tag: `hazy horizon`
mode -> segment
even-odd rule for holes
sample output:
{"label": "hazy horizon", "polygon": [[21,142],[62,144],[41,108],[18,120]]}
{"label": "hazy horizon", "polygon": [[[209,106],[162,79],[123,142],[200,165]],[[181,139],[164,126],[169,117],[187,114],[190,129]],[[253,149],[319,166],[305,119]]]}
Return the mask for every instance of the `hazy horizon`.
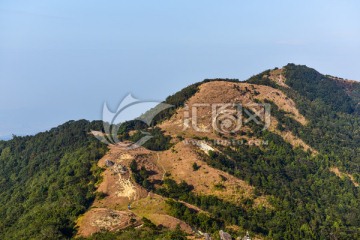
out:
{"label": "hazy horizon", "polygon": [[114,110],[124,96],[130,93],[142,100],[163,100],[169,95],[192,83],[208,78],[237,78],[242,80],[270,68],[281,67],[289,63],[304,64],[323,73],[354,80],[360,80],[360,64],[357,60],[360,53],[360,3],[356,1],[303,1],[295,3],[286,1],[250,2],[185,1],[180,2],[158,1],[110,1],[100,4],[95,1],[23,1],[5,0],[0,3],[0,81],[2,89],[0,97],[0,138],[14,135],[27,135],[50,129],[69,120],[85,119],[92,120],[101,119],[104,101]]}

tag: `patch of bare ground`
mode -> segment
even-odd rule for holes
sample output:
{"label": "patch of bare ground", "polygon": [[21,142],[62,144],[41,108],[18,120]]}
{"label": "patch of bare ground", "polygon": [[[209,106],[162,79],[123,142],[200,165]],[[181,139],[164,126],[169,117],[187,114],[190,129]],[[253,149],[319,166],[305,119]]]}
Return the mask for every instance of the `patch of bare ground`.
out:
{"label": "patch of bare ground", "polygon": [[[97,192],[105,193],[107,196],[103,199],[97,199],[93,204],[94,207],[102,207],[104,206],[112,208],[121,208],[125,209],[128,204],[147,195],[146,191],[132,182],[130,172],[128,167],[131,161],[136,158],[140,154],[147,154],[151,153],[145,149],[138,149],[131,151],[129,151],[122,147],[117,145],[111,145],[109,151],[98,163],[99,166],[105,169],[102,174],[103,180],[98,187]],[[106,167],[106,161],[110,161],[115,164],[110,167]],[[125,171],[119,171],[123,169]]]}
{"label": "patch of bare ground", "polygon": [[[277,69],[270,71],[270,75],[268,76],[270,80],[271,80],[280,86],[288,88],[290,87],[285,83],[286,81],[286,79],[283,74],[283,69],[281,68],[282,69]],[[263,76],[266,77],[266,76],[267,75]]]}
{"label": "patch of bare ground", "polygon": [[92,235],[93,233],[103,231],[114,231],[126,228],[132,226],[136,226],[141,223],[140,219],[134,214],[128,211],[117,211],[112,209],[106,208],[93,208],[89,210],[91,211],[86,212],[82,217],[78,219],[78,227],[79,225],[78,234],[79,236],[88,237]]}
{"label": "patch of bare ground", "polygon": [[342,179],[347,178],[349,178],[354,185],[355,187],[359,187],[359,183],[357,183],[355,179],[352,175],[348,173],[344,173],[339,170],[339,168],[335,167],[331,167],[329,170],[335,174],[337,176]]}
{"label": "patch of bare ground", "polygon": [[[194,186],[194,190],[197,194],[204,195],[213,195],[218,197],[221,199],[237,204],[241,204],[242,201],[247,198],[255,199],[256,204],[266,206],[270,206],[265,197],[261,198],[254,198],[254,187],[243,181],[227,173],[211,167],[200,159],[200,155],[195,152],[199,151],[199,147],[186,143],[183,141],[176,144],[172,149],[160,153],[160,161],[169,175],[177,182],[184,181]],[[194,172],[193,166],[195,162],[200,168]]]}

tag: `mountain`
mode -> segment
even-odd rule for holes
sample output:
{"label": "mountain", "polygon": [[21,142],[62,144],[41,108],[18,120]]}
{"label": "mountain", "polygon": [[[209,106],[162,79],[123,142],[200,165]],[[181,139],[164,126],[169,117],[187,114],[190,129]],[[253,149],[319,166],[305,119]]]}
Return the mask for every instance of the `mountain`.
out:
{"label": "mountain", "polygon": [[2,135],[4,136],[0,136],[0,142],[1,140],[6,141],[12,139],[13,136],[11,135]]}
{"label": "mountain", "polygon": [[[122,142],[106,147],[90,135],[90,130],[103,131],[102,122],[73,121],[32,137],[16,137],[8,142],[0,141],[0,169],[1,205],[0,239],[62,239],[72,237],[94,239],[168,239],[205,238],[204,232],[215,238],[219,238],[219,231],[224,231],[235,237],[243,237],[248,231],[252,239],[360,239],[359,167],[360,159],[360,119],[359,115],[360,83],[320,73],[303,65],[288,64],[282,68],[265,71],[241,82],[235,79],[209,79],[189,86],[169,97],[164,102],[173,106],[156,115],[150,127],[140,121],[158,110],[154,108],[138,119],[124,123],[119,127],[117,136]],[[111,137],[107,134],[92,131],[96,136]],[[139,146],[131,144],[139,141],[145,144]]]}

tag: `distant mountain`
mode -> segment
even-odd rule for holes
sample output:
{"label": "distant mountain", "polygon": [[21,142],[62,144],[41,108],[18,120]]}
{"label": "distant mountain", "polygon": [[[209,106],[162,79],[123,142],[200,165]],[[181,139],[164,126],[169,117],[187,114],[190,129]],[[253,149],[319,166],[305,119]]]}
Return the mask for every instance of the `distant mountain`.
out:
{"label": "distant mountain", "polygon": [[2,135],[4,136],[0,136],[0,140],[6,141],[12,139],[13,136],[11,135]]}
{"label": "distant mountain", "polygon": [[[360,175],[360,120],[358,103],[360,99],[360,83],[319,73],[315,70],[302,65],[289,64],[283,67],[265,71],[243,82],[233,79],[209,79],[189,86],[167,98],[164,102],[174,106],[159,113],[149,127],[139,120],[129,121],[121,125],[116,136],[122,143],[110,145],[105,152],[105,146],[89,134],[91,129],[103,131],[101,122],[73,121],[32,137],[18,137],[6,142],[0,142],[0,215],[0,239],[62,239],[72,237],[95,239],[186,239],[186,236],[204,238],[206,233],[216,239],[229,233],[233,238],[246,236],[247,231],[252,239],[360,239],[360,195],[359,191]],[[111,138],[106,133],[92,132],[98,137]],[[149,116],[158,109],[152,109],[141,118]],[[133,142],[142,142],[142,146],[133,146]]]}

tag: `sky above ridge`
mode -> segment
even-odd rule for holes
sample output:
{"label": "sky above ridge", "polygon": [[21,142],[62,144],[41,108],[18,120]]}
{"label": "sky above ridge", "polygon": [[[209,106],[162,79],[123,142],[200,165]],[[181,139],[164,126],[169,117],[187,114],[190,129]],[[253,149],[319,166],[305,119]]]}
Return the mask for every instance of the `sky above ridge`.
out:
{"label": "sky above ridge", "polygon": [[13,134],[20,135],[31,134],[51,128],[71,119],[102,119],[102,107],[106,101],[110,109],[115,110],[122,99],[129,93],[141,100],[162,100],[167,96],[192,83],[208,78],[236,78],[243,80],[264,70],[285,65],[290,62],[309,66],[323,73],[355,80],[360,80],[360,2],[353,0],[317,0],[291,1],[285,0],[255,1],[164,1],[129,1],[57,0],[51,1],[29,0],[0,0],[0,138]]}

